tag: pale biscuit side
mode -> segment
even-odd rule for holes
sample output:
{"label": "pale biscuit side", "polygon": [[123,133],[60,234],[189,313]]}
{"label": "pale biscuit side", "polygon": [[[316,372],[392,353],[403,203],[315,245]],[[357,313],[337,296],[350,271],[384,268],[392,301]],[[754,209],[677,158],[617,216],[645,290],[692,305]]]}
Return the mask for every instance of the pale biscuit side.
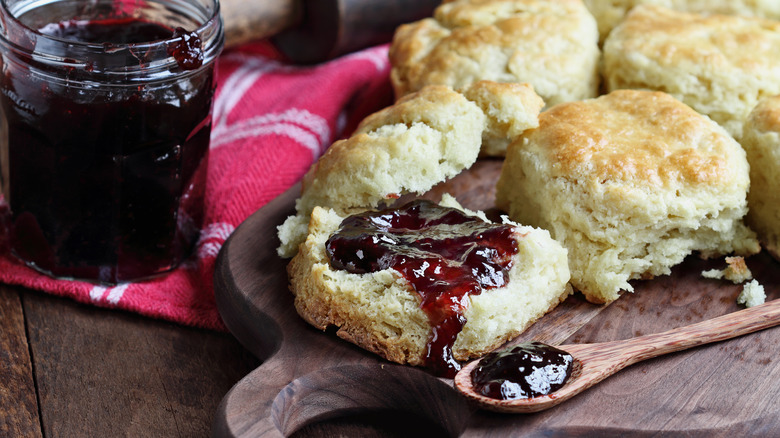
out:
{"label": "pale biscuit side", "polygon": [[538,116],[545,102],[534,92],[532,86],[526,83],[499,83],[488,81],[480,81],[469,86],[462,92],[467,99],[477,104],[488,118],[488,123],[482,137],[481,155],[492,156],[505,156],[507,146],[511,140],[517,137],[527,130],[538,126]]}
{"label": "pale biscuit side", "polygon": [[288,219],[278,230],[282,244],[279,251],[283,257],[292,257],[305,235],[301,233],[313,208],[318,205],[332,207],[344,212],[356,209],[367,209],[407,192],[421,192],[471,166],[478,156],[483,132],[488,120],[479,107],[448,87],[434,86],[420,91],[364,119],[351,137],[334,143],[304,177],[302,195],[296,202],[296,215]]}
{"label": "pale biscuit side", "polygon": [[758,234],[764,246],[776,259],[780,260],[780,95],[763,100],[752,112],[746,123],[742,144],[746,152],[750,167],[751,188],[748,197],[749,211],[746,221]]}

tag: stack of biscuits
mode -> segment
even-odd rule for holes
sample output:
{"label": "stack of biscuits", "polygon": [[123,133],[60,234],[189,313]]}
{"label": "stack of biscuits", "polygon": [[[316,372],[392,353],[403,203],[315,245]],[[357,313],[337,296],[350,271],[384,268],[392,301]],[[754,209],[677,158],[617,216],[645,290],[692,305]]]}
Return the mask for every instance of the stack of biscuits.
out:
{"label": "stack of biscuits", "polygon": [[[465,315],[467,321],[452,350],[458,360],[479,356],[513,338],[575,290],[594,303],[610,303],[633,289],[631,281],[665,275],[691,253],[706,257],[753,255],[764,247],[780,261],[780,2],[768,1],[703,2],[695,0],[445,0],[431,17],[399,27],[390,48],[391,80],[398,102],[366,119],[350,138],[336,142],[306,175],[295,213],[279,229],[281,257],[293,257],[288,270],[298,313],[318,329],[337,325],[339,336],[395,362],[421,365],[432,327],[420,309],[421,296],[393,270],[357,274],[337,270],[329,262],[324,243],[348,215],[379,208],[408,193],[421,193],[470,167],[479,157],[492,156],[504,161],[496,189],[496,206],[507,214],[503,222],[515,225],[518,250],[508,286],[470,297]],[[465,210],[448,197],[442,202],[487,221],[483,213]]]}

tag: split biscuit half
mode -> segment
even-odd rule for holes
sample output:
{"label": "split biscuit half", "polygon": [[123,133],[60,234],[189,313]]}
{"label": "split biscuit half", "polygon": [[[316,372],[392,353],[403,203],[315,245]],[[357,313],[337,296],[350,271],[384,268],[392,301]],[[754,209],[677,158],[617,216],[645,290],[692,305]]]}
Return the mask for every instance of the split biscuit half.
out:
{"label": "split biscuit half", "polygon": [[[362,274],[333,269],[325,248],[326,241],[339,227],[344,218],[330,209],[316,207],[312,214],[307,238],[288,266],[289,277],[297,311],[307,322],[322,330],[335,325],[338,336],[393,362],[420,366],[425,365],[426,350],[433,329],[428,316],[421,308],[421,296],[399,272],[389,269]],[[513,235],[518,248],[509,273],[509,280],[505,287],[483,290],[478,295],[467,295],[464,314],[466,322],[452,347],[453,358],[462,361],[485,354],[515,337],[571,294],[566,250],[544,230],[516,225]],[[445,198],[445,204],[461,209],[451,198]]]}

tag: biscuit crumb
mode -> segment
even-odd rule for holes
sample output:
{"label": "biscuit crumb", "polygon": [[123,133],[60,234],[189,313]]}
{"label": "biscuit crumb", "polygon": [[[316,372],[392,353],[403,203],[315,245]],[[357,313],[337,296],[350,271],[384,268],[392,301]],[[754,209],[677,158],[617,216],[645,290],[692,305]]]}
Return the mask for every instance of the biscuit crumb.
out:
{"label": "biscuit crumb", "polygon": [[743,257],[737,256],[732,257],[726,257],[725,260],[728,266],[722,270],[714,269],[703,271],[701,274],[704,278],[729,280],[735,284],[739,284],[752,279],[753,278],[752,273],[747,266]]}
{"label": "biscuit crumb", "polygon": [[744,285],[743,290],[737,298],[737,303],[745,305],[745,307],[753,307],[764,303],[766,299],[765,291],[763,285],[759,284],[755,279]]}

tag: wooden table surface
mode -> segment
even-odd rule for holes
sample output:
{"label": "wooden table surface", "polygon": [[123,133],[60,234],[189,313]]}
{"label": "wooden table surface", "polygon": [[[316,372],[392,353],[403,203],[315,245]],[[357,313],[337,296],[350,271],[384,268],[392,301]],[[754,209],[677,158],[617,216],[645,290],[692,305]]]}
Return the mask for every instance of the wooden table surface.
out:
{"label": "wooden table surface", "polygon": [[192,437],[209,436],[214,413],[223,396],[240,379],[260,363],[229,334],[191,328],[119,311],[100,309],[38,292],[0,285],[0,437],[121,437]]}
{"label": "wooden table surface", "polygon": [[[230,334],[190,328],[121,311],[101,309],[34,291],[0,285],[0,437],[209,437],[219,403],[232,386],[260,365],[260,361],[254,357]],[[348,436],[377,437],[439,436],[437,427],[422,420],[413,420],[371,412],[309,425],[296,433],[296,437],[320,436],[325,437]],[[743,348],[715,346],[712,351],[736,354],[742,362]],[[734,340],[762,348],[759,339],[771,338],[773,334],[753,335],[753,340]],[[419,432],[409,436],[410,429]]]}
{"label": "wooden table surface", "polygon": [[[0,284],[0,438],[35,437],[209,437],[217,406],[229,388],[261,364],[231,334],[191,328],[122,311],[101,309],[39,292]],[[407,436],[396,418],[392,421],[370,414],[313,425],[302,430],[295,436]],[[427,433],[424,424],[417,429],[421,433]]]}

